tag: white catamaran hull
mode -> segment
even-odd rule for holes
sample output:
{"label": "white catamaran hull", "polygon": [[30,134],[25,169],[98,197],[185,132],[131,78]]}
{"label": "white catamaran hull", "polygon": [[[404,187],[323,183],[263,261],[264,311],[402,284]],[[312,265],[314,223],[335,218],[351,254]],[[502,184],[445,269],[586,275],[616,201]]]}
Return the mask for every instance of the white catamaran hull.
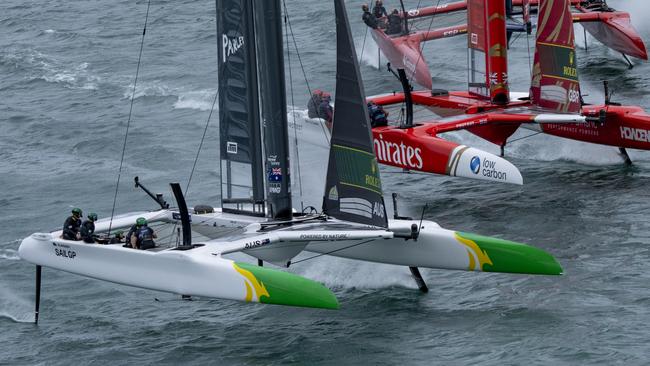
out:
{"label": "white catamaran hull", "polygon": [[[293,248],[358,260],[407,266],[441,269],[539,274],[562,274],[562,269],[553,257],[541,250],[522,244],[444,229],[434,222],[422,221],[417,239],[410,238],[413,227],[421,223],[415,220],[389,220],[389,229],[385,231],[369,231],[363,226],[350,226],[338,220],[297,222],[279,230],[256,230],[264,219],[218,212],[192,216],[193,230],[203,233],[212,238],[202,246],[187,250],[168,249],[149,251],[136,250],[116,245],[88,244],[60,239],[60,232],[35,234],[23,240],[19,251],[20,257],[32,263],[106,281],[155,290],[181,294],[249,301],[260,301],[264,284],[259,278],[258,268],[223,258],[222,254],[239,251],[233,244],[241,243],[241,251],[254,257],[264,259],[289,253],[283,260],[277,259],[273,263],[285,263],[301,251],[286,251]],[[141,215],[153,222],[174,222],[172,210],[161,210],[151,213],[123,216],[113,222],[113,227],[126,227]],[[220,239],[209,234],[235,231],[246,234],[237,240],[228,237]],[[101,221],[97,223],[98,231],[106,230],[109,222]],[[327,233],[314,240],[314,232]],[[282,274],[291,275],[284,272],[272,271]]]}

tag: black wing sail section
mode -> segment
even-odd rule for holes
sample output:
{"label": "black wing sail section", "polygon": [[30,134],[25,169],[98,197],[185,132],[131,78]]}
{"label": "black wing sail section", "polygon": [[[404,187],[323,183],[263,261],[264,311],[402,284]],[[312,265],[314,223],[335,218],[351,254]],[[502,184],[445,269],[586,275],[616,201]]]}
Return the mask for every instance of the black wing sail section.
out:
{"label": "black wing sail section", "polygon": [[259,107],[254,30],[254,22],[252,10],[252,0],[216,0],[218,36],[219,106],[222,203],[224,210],[235,211],[255,211],[263,216],[264,210],[264,191],[261,146],[260,142]]}
{"label": "black wing sail section", "polygon": [[273,219],[292,219],[292,210],[287,117],[282,29],[281,0],[256,0],[254,4],[258,64],[259,74],[259,88],[264,141],[265,162],[267,179],[266,185],[268,189],[266,193],[268,213]]}
{"label": "black wing sail section", "polygon": [[344,220],[381,227],[387,227],[387,222],[377,160],[374,153],[371,130],[359,67],[343,0],[335,0],[335,6],[337,41],[337,61],[335,107],[333,125],[323,209],[327,215]]}

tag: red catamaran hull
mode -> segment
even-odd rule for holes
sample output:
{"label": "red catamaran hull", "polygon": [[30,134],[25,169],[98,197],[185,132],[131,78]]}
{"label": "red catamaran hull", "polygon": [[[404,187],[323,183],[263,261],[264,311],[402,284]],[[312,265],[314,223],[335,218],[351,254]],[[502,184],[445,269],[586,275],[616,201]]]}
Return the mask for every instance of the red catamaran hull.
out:
{"label": "red catamaran hull", "polygon": [[649,59],[648,58],[646,47],[643,41],[637,32],[633,27],[628,13],[619,11],[609,12],[597,12],[582,8],[577,8],[584,13],[573,13],[574,22],[578,22],[596,39],[608,47],[624,54],[645,60]]}
{"label": "red catamaran hull", "polygon": [[[580,141],[617,147],[650,150],[650,116],[642,108],[635,106],[597,105],[586,105],[581,108],[581,114],[586,116],[597,117],[602,109],[606,111],[605,121],[601,124],[592,122],[576,124],[558,123],[545,123],[539,125],[542,131],[547,134]],[[451,92],[447,95],[437,96],[431,96],[429,92],[421,91],[412,93],[413,103],[425,106],[436,113],[444,111],[445,116],[468,114],[469,115],[490,111],[509,113],[509,109],[516,111],[523,108],[534,109],[533,105],[527,101],[514,100],[504,107],[492,104],[478,99],[467,92]],[[502,115],[475,122],[475,126],[470,126],[468,121],[460,120],[452,124],[446,123],[444,129],[438,128],[435,133],[464,129],[474,133],[498,145],[505,143],[507,139],[516,129],[508,130],[502,126],[507,125],[519,125],[534,122],[525,118],[514,115],[510,118]],[[378,104],[384,106],[403,103],[405,96],[401,93],[370,98]],[[475,129],[479,127],[495,127],[494,136],[485,136]],[[442,125],[435,120],[423,123],[430,126]]]}
{"label": "red catamaran hull", "polygon": [[504,183],[523,184],[523,179],[520,172],[513,164],[502,158],[487,152],[445,140],[436,136],[437,128],[436,124],[421,124],[408,128],[402,128],[391,126],[372,128],[375,153],[380,163],[409,170]]}

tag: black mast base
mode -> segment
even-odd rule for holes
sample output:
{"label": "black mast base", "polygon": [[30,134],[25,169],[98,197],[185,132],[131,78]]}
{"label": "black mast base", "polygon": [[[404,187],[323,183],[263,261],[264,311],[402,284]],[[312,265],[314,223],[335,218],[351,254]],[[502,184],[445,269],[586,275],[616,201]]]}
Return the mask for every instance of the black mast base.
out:
{"label": "black mast base", "polygon": [[41,282],[41,278],[42,268],[39,264],[36,267],[36,274],[35,279],[36,283],[35,290],[35,318],[34,323],[38,325],[39,315],[40,304]]}
{"label": "black mast base", "polygon": [[422,293],[426,293],[428,292],[428,288],[424,280],[419,271],[418,267],[409,267],[411,273],[419,289]]}

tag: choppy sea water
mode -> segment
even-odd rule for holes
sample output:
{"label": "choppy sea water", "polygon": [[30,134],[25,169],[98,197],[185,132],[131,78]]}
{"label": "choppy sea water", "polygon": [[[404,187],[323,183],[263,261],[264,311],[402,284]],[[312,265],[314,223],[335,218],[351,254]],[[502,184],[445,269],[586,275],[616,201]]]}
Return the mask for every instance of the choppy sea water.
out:
{"label": "choppy sea water", "polygon": [[[519,187],[416,174],[406,176],[382,167],[385,192],[400,192],[400,213],[419,217],[426,202],[424,217],[451,228],[527,242],[554,253],[567,272],[561,278],[422,270],[431,292],[419,294],[406,268],[324,257],[294,265],[290,270],[322,282],[334,290],[342,306],[338,312],[243,304],[218,300],[180,301],[177,296],[105,283],[45,268],[40,325],[33,326],[34,267],[18,259],[19,240],[33,232],[58,229],[72,206],[110,216],[146,6],[146,1],[4,1],[0,7],[0,195],[0,345],[0,364],[178,364],[496,364],[647,364],[650,357],[650,270],[649,176],[650,154],[631,150],[634,167],[625,167],[614,149],[539,135],[508,145],[507,156],[522,171],[526,185]],[[117,212],[153,209],[152,202],[131,184],[136,174],[155,191],[167,191],[169,181],[187,182],[216,88],[216,44],[213,1],[153,1],[117,205]],[[309,87],[333,91],[335,66],[333,8],[331,2],[286,1]],[[615,90],[614,100],[650,108],[650,65],[636,60],[631,71],[617,54],[588,39],[587,51],[578,25],[580,77],[587,102],[602,102],[601,80],[608,79]],[[465,39],[457,38],[428,44],[425,49],[437,87],[458,90],[465,84]],[[360,1],[347,2],[368,95],[400,89],[396,80],[378,67],[377,50],[359,19]],[[189,204],[219,202],[217,122],[211,123],[188,197]],[[309,169],[322,155],[323,137],[316,132],[299,136],[304,202],[318,205],[323,181]],[[521,37],[510,50],[510,79],[514,90],[527,91],[529,75],[526,39]],[[291,50],[291,83],[298,124],[304,124],[304,105],[309,95],[296,52]],[[642,36],[650,41],[649,7],[641,0],[610,1],[610,6],[630,11]],[[498,148],[461,132],[449,137],[495,153]]]}

